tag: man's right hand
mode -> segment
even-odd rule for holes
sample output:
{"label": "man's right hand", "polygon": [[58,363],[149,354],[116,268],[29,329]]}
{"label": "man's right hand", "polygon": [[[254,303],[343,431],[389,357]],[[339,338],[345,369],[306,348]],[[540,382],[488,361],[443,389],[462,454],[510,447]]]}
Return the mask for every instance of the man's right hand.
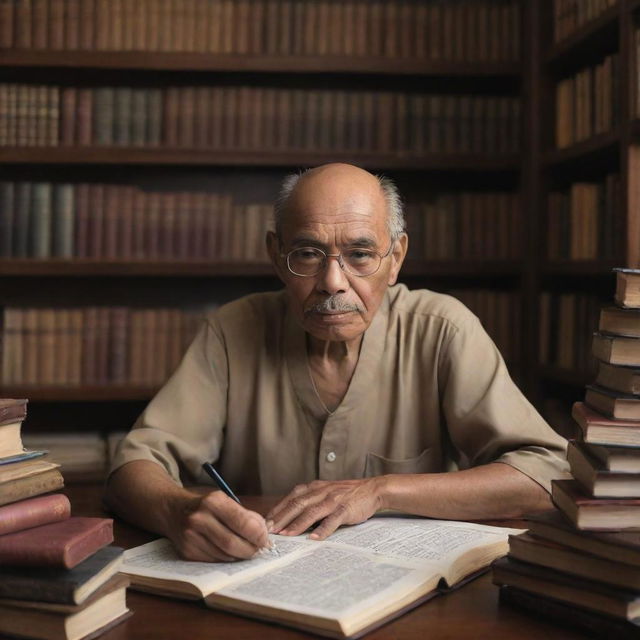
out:
{"label": "man's right hand", "polygon": [[168,535],[183,558],[194,561],[230,561],[250,558],[259,550],[270,545],[265,519],[260,514],[246,509],[220,491],[213,491],[202,496],[194,497],[185,501],[181,500],[174,506],[175,526],[170,529]]}
{"label": "man's right hand", "polygon": [[108,481],[105,498],[109,507],[121,517],[135,525],[170,538],[184,559],[199,561],[227,561],[250,558],[260,549],[270,545],[265,519],[257,513],[246,509],[220,491],[186,489],[177,485],[160,465],[146,460],[136,460],[122,466],[112,474]]}

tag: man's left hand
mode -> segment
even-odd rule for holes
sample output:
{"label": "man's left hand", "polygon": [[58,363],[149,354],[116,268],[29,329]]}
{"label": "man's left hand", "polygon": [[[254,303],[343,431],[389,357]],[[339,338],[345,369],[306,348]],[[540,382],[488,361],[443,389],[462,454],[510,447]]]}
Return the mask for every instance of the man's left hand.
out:
{"label": "man's left hand", "polygon": [[297,485],[292,492],[277,504],[267,515],[267,524],[270,532],[283,535],[299,535],[315,524],[317,525],[309,537],[318,540],[323,540],[336,530],[340,525],[361,523],[369,518],[381,508],[381,477],[339,481],[314,481],[308,484]]}

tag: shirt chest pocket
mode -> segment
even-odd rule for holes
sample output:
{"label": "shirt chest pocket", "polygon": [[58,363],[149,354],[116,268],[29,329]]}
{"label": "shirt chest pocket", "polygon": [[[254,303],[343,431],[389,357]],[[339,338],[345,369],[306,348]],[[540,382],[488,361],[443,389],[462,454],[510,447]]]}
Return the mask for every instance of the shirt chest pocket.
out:
{"label": "shirt chest pocket", "polygon": [[439,471],[437,451],[431,448],[423,450],[418,456],[404,459],[395,459],[387,458],[371,452],[367,454],[364,477],[370,477],[388,474],[397,474],[420,473]]}

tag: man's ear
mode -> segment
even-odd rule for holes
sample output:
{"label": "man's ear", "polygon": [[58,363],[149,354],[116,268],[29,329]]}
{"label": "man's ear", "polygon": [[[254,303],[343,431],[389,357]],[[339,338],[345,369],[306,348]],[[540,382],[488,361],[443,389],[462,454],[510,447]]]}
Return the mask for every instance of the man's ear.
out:
{"label": "man's ear", "polygon": [[402,233],[394,243],[393,249],[390,255],[391,267],[389,274],[388,283],[390,286],[396,283],[399,272],[407,253],[408,245],[408,237],[406,233]]}
{"label": "man's ear", "polygon": [[[284,282],[284,278],[283,261],[280,257],[280,242],[277,235],[272,231],[268,231],[265,238],[267,251],[269,255],[272,264],[279,278]],[[285,271],[286,267],[284,267]]]}

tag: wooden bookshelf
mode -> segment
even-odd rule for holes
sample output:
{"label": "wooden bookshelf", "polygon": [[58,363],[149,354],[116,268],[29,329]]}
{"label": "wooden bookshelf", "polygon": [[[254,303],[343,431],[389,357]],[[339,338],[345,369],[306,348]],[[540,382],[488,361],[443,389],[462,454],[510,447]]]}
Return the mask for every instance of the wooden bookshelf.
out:
{"label": "wooden bookshelf", "polygon": [[[381,56],[207,54],[187,52],[30,50],[23,48],[1,50],[0,73],[4,82],[84,88],[107,87],[160,88],[171,86],[279,86],[307,91],[328,89],[418,93],[453,96],[513,97],[532,114],[538,106],[521,87],[525,75],[522,56],[513,56],[513,62],[499,62],[501,53],[478,55],[478,61],[465,60],[457,44],[448,56],[421,57]],[[517,153],[391,153],[327,152],[313,148],[254,150],[243,148],[188,148],[97,146],[0,146],[2,181],[130,185],[141,188],[198,191],[197,180],[208,187],[207,178],[223,176],[210,191],[218,194],[227,177],[250,176],[240,193],[245,196],[257,181],[261,198],[270,191],[269,181],[289,171],[335,161],[349,162],[395,178],[408,205],[419,202],[422,193],[497,192],[516,192],[520,204],[529,201],[530,191],[526,181],[528,145]],[[204,261],[127,261],[84,259],[32,259],[0,257],[0,275],[6,285],[0,295],[0,305],[22,307],[56,304],[61,308],[86,305],[154,307],[154,295],[163,300],[157,305],[192,304],[230,299],[229,288],[242,293],[280,286],[270,265],[256,262]],[[479,287],[516,294],[532,263],[529,250],[497,253],[495,249],[483,258],[446,260],[407,259],[400,277],[415,286],[457,286],[468,289]],[[128,428],[116,420],[119,406],[148,400],[156,389],[126,386],[14,386],[2,387],[1,394],[28,397],[37,410],[38,423],[46,426],[51,404],[61,416],[83,402],[104,403],[106,409],[113,406],[110,429]],[[528,236],[529,222],[517,217],[508,241],[513,247]],[[525,48],[534,40],[524,18],[514,37]],[[518,372],[529,369],[519,352],[509,366]],[[520,128],[504,139],[503,149],[529,125],[522,115]],[[465,148],[487,148],[490,129],[487,125],[482,145]],[[488,37],[486,41],[500,49],[504,41]],[[528,4],[518,0],[522,14],[529,11]],[[456,113],[449,116],[457,125],[463,117]],[[446,41],[460,43],[459,31]],[[510,215],[524,216],[516,204]],[[513,256],[507,260],[494,259],[496,254]],[[380,22],[382,29],[393,30],[393,25]]]}
{"label": "wooden bookshelf", "polygon": [[[626,238],[635,234],[636,205],[629,196],[638,188],[632,186],[638,180],[630,169],[631,163],[629,149],[638,139],[640,128],[632,111],[630,95],[632,74],[636,72],[633,39],[634,22],[632,14],[640,5],[636,2],[621,0],[558,43],[553,43],[553,3],[536,3],[539,20],[539,41],[541,62],[538,66],[539,108],[538,126],[547,133],[542,139],[540,162],[532,167],[539,190],[535,217],[539,226],[539,238],[544,238],[550,192],[569,189],[577,183],[601,184],[609,174],[618,174],[620,188],[614,199],[615,207],[609,203],[598,211],[608,225],[613,225],[617,235],[615,256],[585,260],[547,260],[544,240],[531,255],[533,276],[532,292],[539,302],[534,312],[539,313],[543,294],[575,296],[583,301],[573,309],[589,309],[600,300],[611,300],[614,292],[613,268],[634,265],[638,259],[638,245],[627,242]],[[599,94],[591,104],[591,115],[596,111],[595,100],[601,100],[599,108],[609,100],[613,103],[617,120],[610,131],[592,136],[566,148],[556,148],[551,134],[556,126],[556,83],[575,77],[586,68],[594,69],[609,55],[615,55],[618,78],[610,80],[611,95]],[[534,391],[532,395],[539,406],[554,397],[580,399],[584,386],[593,381],[594,374],[539,363],[540,333],[534,332],[532,350]],[[580,324],[576,319],[573,337],[589,338],[589,329],[582,318]],[[589,359],[590,353],[580,352],[580,360]],[[576,126],[576,118],[564,118],[572,126]],[[556,336],[555,343],[566,340],[569,336]],[[582,346],[574,344],[573,348],[583,350]],[[591,330],[597,330],[597,319]],[[575,200],[573,212],[579,208]],[[584,94],[577,99],[586,99]]]}
{"label": "wooden bookshelf", "polygon": [[413,156],[405,153],[389,155],[340,152],[330,153],[303,151],[217,151],[213,150],[118,147],[99,148],[70,147],[28,148],[4,148],[0,154],[0,164],[11,164],[77,165],[86,164],[111,165],[172,165],[259,167],[309,167],[331,162],[353,163],[368,169],[424,171],[457,170],[473,172],[492,171],[518,171],[518,155],[431,154],[422,156]]}
{"label": "wooden bookshelf", "polygon": [[83,259],[64,260],[60,259],[41,260],[12,258],[14,259],[0,259],[0,273],[5,276],[24,277],[62,277],[82,278],[105,277],[126,277],[130,276],[143,277],[156,277],[160,276],[209,278],[224,277],[276,277],[270,264],[243,262],[206,262],[142,261],[132,262]]}
{"label": "wooden bookshelf", "polygon": [[130,402],[147,401],[157,392],[157,387],[115,386],[110,385],[54,386],[36,386],[22,385],[14,386],[0,386],[0,393],[3,397],[28,398],[30,402],[62,403],[87,402]]}
{"label": "wooden bookshelf", "polygon": [[622,0],[618,0],[618,2],[578,29],[572,34],[556,44],[550,46],[545,56],[546,64],[555,69],[563,69],[572,67],[595,54],[606,52],[617,42],[619,23],[622,13]]}
{"label": "wooden bookshelf", "polygon": [[508,78],[518,79],[521,74],[521,64],[516,62],[478,62],[464,63],[456,61],[404,59],[381,57],[349,58],[329,55],[319,56],[268,56],[231,54],[221,55],[185,52],[175,53],[168,52],[38,51],[7,50],[2,53],[0,68],[75,68],[136,70],[226,72],[305,74],[346,74],[384,76],[415,76],[471,78],[483,77]]}
{"label": "wooden bookshelf", "polygon": [[619,130],[593,136],[592,138],[579,142],[567,148],[550,150],[545,155],[544,161],[546,166],[554,170],[569,166],[573,166],[603,159],[607,160],[615,157],[619,150],[621,136]]}
{"label": "wooden bookshelf", "polygon": [[540,264],[540,274],[543,276],[566,276],[570,275],[579,276],[611,276],[612,269],[620,266],[619,260],[602,260],[594,261],[586,260],[584,261],[571,260],[557,261]]}

